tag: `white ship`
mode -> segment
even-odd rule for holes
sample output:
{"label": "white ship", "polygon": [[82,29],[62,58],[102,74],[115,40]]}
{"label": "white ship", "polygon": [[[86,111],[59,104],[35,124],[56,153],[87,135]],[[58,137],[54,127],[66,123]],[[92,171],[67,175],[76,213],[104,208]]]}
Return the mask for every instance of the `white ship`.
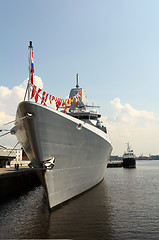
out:
{"label": "white ship", "polygon": [[[68,112],[64,113],[64,109],[55,110],[43,104],[37,103],[30,100],[30,89],[33,85],[31,83],[31,73],[28,84],[28,100],[20,103],[17,109],[15,132],[18,140],[24,149],[31,163],[31,167],[42,169],[45,169],[44,179],[47,191],[50,209],[55,206],[85,191],[99,183],[104,177],[106,166],[111,154],[112,147],[108,137],[106,127],[103,126],[99,119],[101,116],[98,112],[94,110],[87,111],[86,102],[86,97],[84,89],[78,87],[78,77],[76,88],[71,89],[69,99],[73,99],[77,95],[79,96],[78,103],[78,108],[75,101],[71,104]],[[32,44],[30,41],[30,51],[32,51]]]}

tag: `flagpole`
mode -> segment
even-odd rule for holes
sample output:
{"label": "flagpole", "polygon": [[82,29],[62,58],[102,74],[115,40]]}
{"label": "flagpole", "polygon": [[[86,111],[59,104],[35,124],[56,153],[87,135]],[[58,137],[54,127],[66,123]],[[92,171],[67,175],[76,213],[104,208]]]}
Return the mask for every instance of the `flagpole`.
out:
{"label": "flagpole", "polygon": [[31,87],[30,89],[31,83],[30,85],[31,81],[31,59],[33,46],[32,45],[32,41],[30,41],[30,44],[28,48],[30,49],[30,53],[29,66],[29,75],[28,88],[28,102],[30,99],[30,95]]}

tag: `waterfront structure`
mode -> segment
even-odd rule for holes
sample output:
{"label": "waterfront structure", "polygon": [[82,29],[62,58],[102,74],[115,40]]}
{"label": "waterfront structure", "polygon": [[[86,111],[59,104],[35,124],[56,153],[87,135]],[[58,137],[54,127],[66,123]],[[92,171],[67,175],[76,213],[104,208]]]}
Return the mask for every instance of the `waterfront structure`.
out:
{"label": "waterfront structure", "polygon": [[6,148],[2,147],[4,148],[0,148],[0,167],[11,167],[15,165],[13,164],[22,164],[22,149],[18,149]]}

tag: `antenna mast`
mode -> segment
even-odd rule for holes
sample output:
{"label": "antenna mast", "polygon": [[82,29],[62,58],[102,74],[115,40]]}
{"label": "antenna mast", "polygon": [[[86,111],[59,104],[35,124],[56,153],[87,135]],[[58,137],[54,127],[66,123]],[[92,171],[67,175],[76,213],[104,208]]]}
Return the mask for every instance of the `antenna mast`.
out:
{"label": "antenna mast", "polygon": [[76,88],[78,89],[79,88],[78,81],[78,72],[76,75]]}
{"label": "antenna mast", "polygon": [[32,41],[30,41],[30,45],[27,47],[30,49],[30,53],[29,66],[29,74],[28,87],[28,102],[30,99],[30,90],[31,76],[31,59],[33,47],[32,45]]}

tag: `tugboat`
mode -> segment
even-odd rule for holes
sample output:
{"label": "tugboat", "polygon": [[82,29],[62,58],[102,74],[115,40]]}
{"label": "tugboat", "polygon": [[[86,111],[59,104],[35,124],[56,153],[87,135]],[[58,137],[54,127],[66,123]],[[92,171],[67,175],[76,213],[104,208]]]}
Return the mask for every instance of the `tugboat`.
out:
{"label": "tugboat", "polygon": [[127,144],[127,151],[124,153],[123,158],[123,167],[126,168],[136,168],[136,162],[135,155],[132,149],[130,147],[128,142]]}

